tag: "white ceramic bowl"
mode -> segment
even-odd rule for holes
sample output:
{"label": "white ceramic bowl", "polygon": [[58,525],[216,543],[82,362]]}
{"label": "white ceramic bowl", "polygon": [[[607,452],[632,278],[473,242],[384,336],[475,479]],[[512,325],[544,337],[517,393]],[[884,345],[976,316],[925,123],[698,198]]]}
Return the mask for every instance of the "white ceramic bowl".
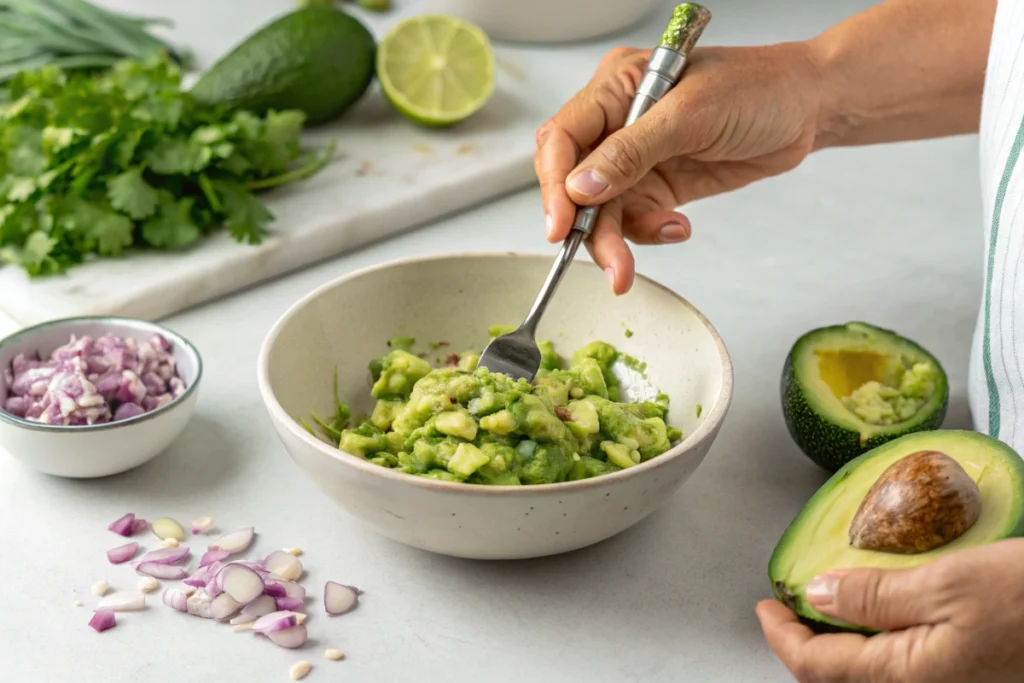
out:
{"label": "white ceramic bowl", "polygon": [[[69,342],[71,335],[97,337],[107,332],[124,338],[133,337],[141,341],[156,333],[162,334],[171,344],[179,375],[186,385],[185,393],[165,405],[136,417],[114,422],[85,426],[48,425],[21,419],[0,409],[0,448],[31,468],[47,474],[73,478],[89,478],[107,476],[137,467],[165,450],[182,431],[193,413],[202,372],[202,359],[193,345],[180,335],[158,324],[139,320],[115,317],[79,317],[46,322],[19,331],[0,341],[0,369],[7,368],[16,355],[38,352],[44,359],[55,349]],[[0,380],[0,407],[4,404],[7,394],[6,382]]]}
{"label": "white ceramic bowl", "polygon": [[684,429],[684,440],[664,454],[632,468],[586,480],[545,485],[496,487],[437,481],[393,471],[341,451],[308,433],[297,420],[333,414],[332,380],[336,367],[341,397],[357,412],[372,409],[368,362],[388,351],[386,341],[401,334],[423,341],[447,341],[455,351],[484,346],[489,324],[517,324],[529,307],[554,260],[549,256],[503,254],[448,255],[401,260],[346,275],[317,289],[293,305],[274,326],[263,343],[259,359],[259,388],[274,425],[292,459],[330,499],[380,534],[410,546],[452,556],[481,559],[508,559],[544,556],[573,550],[607,539],[647,517],[675,493],[705,457],[725,417],[732,396],[732,366],[726,347],[709,322],[691,304],[667,289],[639,275],[629,295],[614,298],[601,271],[589,261],[577,261],[566,274],[540,326],[539,337],[552,340],[564,356],[593,339],[603,339],[648,364],[648,377],[671,397],[669,423]]}
{"label": "white ceramic bowl", "polygon": [[423,4],[425,10],[451,14],[477,24],[491,39],[521,42],[559,43],[597,38],[628,27],[644,19],[654,8],[665,4],[659,0],[430,0]]}

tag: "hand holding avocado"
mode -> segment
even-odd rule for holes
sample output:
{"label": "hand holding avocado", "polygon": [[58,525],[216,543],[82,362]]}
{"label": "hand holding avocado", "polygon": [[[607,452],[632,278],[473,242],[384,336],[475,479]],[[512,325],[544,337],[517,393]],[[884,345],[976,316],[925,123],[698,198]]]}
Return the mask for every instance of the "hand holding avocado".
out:
{"label": "hand holding avocado", "polygon": [[757,613],[768,643],[799,681],[934,683],[960,683],[966,681],[993,683],[1019,681],[1024,665],[1024,651],[1019,642],[1024,629],[1024,581],[1020,580],[1024,560],[1024,539],[1014,538],[958,552],[929,563],[910,568],[888,571],[874,567],[826,573],[807,589],[812,607],[834,619],[864,624],[884,633],[871,636],[855,633],[817,634],[779,601],[765,600],[757,605]]}

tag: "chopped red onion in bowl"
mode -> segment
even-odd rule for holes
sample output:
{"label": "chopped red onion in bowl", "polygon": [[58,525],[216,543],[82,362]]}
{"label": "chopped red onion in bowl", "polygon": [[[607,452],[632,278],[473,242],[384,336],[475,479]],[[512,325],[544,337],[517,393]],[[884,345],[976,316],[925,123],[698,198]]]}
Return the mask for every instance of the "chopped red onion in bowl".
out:
{"label": "chopped red onion in bowl", "polygon": [[143,341],[108,333],[96,338],[72,335],[69,342],[53,351],[47,360],[18,354],[2,375],[8,392],[1,408],[15,417],[45,424],[64,426],[85,426],[129,419],[156,409],[184,393],[186,384],[178,374],[170,342],[158,333]]}

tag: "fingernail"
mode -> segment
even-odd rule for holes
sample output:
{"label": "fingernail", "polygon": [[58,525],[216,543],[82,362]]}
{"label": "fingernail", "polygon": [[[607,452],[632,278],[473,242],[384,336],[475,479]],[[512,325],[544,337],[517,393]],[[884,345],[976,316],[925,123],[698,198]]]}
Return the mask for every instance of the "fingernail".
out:
{"label": "fingernail", "polygon": [[614,288],[615,274],[613,267],[606,267],[604,271],[610,285]]}
{"label": "fingernail", "polygon": [[586,170],[579,173],[570,179],[568,183],[571,188],[580,193],[587,196],[593,196],[598,194],[608,187],[608,183],[594,171],[590,170]]}
{"label": "fingernail", "polygon": [[808,601],[814,608],[819,610],[830,607],[834,602],[840,574],[832,572],[817,576],[808,584],[805,592]]}
{"label": "fingernail", "polygon": [[546,236],[550,240],[552,236],[553,228],[553,220],[551,214],[545,214]]}
{"label": "fingernail", "polygon": [[686,240],[688,235],[687,229],[682,225],[678,223],[670,223],[663,226],[660,230],[658,235],[660,242],[669,243],[680,242]]}

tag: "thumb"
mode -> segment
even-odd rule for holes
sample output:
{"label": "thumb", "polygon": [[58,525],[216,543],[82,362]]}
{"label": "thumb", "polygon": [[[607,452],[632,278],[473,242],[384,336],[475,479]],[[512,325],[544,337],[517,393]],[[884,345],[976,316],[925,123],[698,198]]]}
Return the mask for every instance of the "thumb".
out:
{"label": "thumb", "polygon": [[810,605],[821,613],[857,626],[884,631],[904,629],[913,626],[938,623],[944,620],[943,602],[950,594],[948,590],[934,590],[930,567],[920,566],[901,570],[885,570],[874,568],[864,568],[834,571],[816,577],[807,585],[806,596]]}
{"label": "thumb", "polygon": [[647,174],[655,165],[679,153],[679,141],[672,139],[676,128],[665,113],[671,105],[667,97],[633,124],[608,136],[567,176],[566,189],[571,199],[578,204],[589,205],[606,202],[628,190]]}

